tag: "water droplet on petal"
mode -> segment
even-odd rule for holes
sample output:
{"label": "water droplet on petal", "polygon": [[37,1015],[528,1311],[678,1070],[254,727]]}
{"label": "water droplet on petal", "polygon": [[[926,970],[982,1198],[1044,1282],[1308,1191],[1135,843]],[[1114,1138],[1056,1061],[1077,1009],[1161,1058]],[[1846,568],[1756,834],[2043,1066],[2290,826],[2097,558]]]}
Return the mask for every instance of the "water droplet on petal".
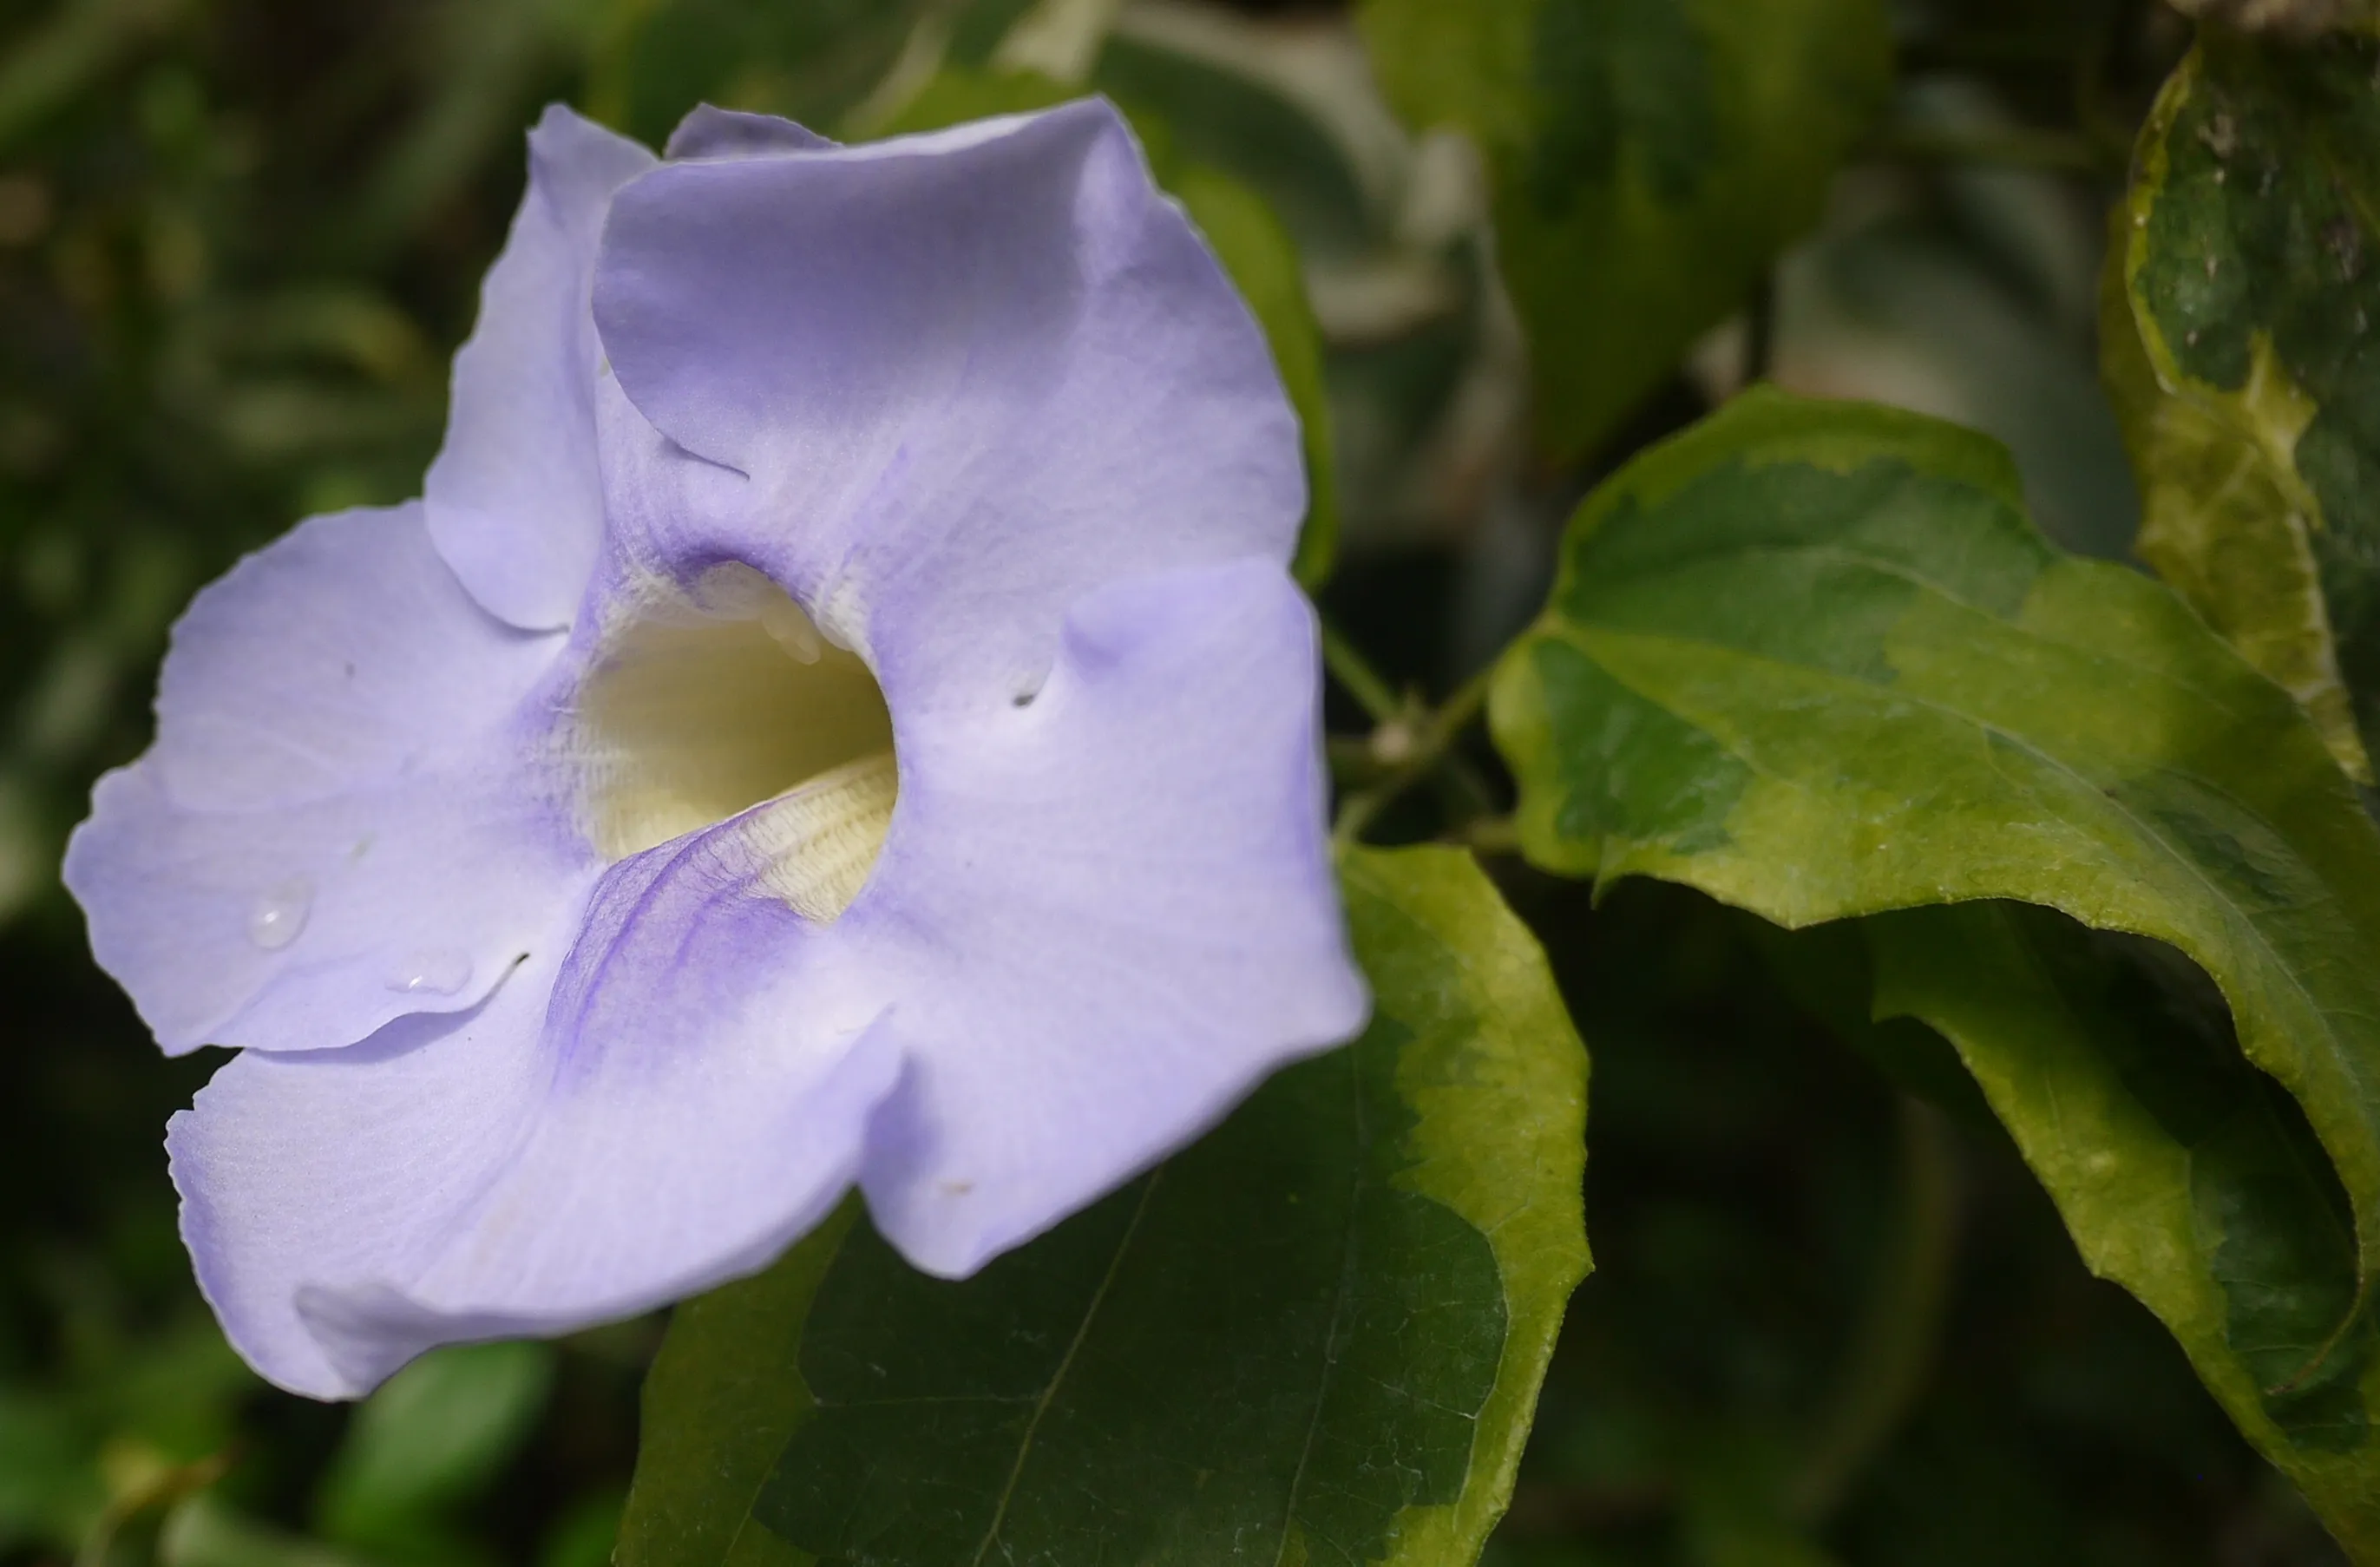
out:
{"label": "water droplet on petal", "polygon": [[473,965],[469,955],[457,950],[442,948],[413,953],[391,976],[388,988],[400,993],[450,996],[461,991],[472,976]]}
{"label": "water droplet on petal", "polygon": [[286,948],[303,929],[312,905],[313,890],[310,882],[301,876],[285,881],[269,889],[258,901],[248,917],[248,935],[255,945],[269,952]]}

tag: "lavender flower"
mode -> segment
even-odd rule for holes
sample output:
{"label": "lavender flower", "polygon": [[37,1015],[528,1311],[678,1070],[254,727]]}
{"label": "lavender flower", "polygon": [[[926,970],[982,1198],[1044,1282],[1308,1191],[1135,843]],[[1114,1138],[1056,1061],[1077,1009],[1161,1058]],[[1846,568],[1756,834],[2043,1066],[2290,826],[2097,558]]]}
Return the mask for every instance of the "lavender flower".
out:
{"label": "lavender flower", "polygon": [[1194,1137],[1273,1067],[1350,1036],[1366,1005],[1344,943],[1323,833],[1312,614],[1284,571],[1304,502],[1296,430],[1257,329],[1107,105],[1086,103],[848,150],[773,119],[698,110],[662,160],[559,108],[531,134],[531,186],[455,368],[452,423],[419,504],[313,518],[200,594],[174,634],[152,751],[103,781],[66,863],[98,954],[169,1051],[240,1048],[167,1134],[197,1274],[235,1344],[275,1383],[316,1396],[355,1396],[433,1343],[566,1329],[638,1311],[761,1266],[859,1184],[882,1232],[921,1268],[963,1276]]}

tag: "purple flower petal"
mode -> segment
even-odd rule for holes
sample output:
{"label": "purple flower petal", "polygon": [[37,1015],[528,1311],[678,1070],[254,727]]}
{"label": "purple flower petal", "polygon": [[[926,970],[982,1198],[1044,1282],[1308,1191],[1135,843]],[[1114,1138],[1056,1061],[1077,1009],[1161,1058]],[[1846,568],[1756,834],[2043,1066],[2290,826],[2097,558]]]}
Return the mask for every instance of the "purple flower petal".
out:
{"label": "purple flower petal", "polygon": [[549,109],[529,136],[530,182],[504,251],[486,278],[479,322],[456,357],[446,442],[424,480],[431,535],[467,587],[489,612],[525,628],[546,629],[569,626],[598,551],[603,516],[590,395],[601,357],[587,305],[598,240],[614,190],[656,163],[650,152],[557,105]]}
{"label": "purple flower petal", "polygon": [[1083,1206],[1196,1136],[1279,1065],[1351,1038],[1364,1024],[1368,997],[1347,949],[1323,829],[1313,613],[1278,565],[1250,561],[1117,585],[1087,596],[1068,617],[1056,669],[1030,706],[972,715],[934,713],[901,728],[902,798],[868,889],[827,936],[855,948],[848,966],[870,973],[890,1008],[885,1028],[910,1065],[901,1091],[870,1139],[864,1184],[880,1228],[916,1263],[936,1273],[963,1276]]}
{"label": "purple flower petal", "polygon": [[838,144],[783,117],[719,108],[705,103],[687,114],[670,136],[663,156],[672,161],[744,157],[832,149]]}
{"label": "purple flower petal", "polygon": [[699,509],[650,523],[661,536],[622,546],[662,560],[743,559],[786,585],[817,616],[951,703],[1005,698],[1036,686],[1049,666],[1062,613],[1085,589],[1126,577],[1246,556],[1288,558],[1305,499],[1297,431],[1260,331],[1181,213],[1154,188],[1127,128],[1106,103],[1088,100],[1038,115],[840,151],[667,165],[626,187],[614,202],[593,295],[602,342],[628,400],[684,452],[750,477],[750,498],[729,513]]}
{"label": "purple flower petal", "polygon": [[769,806],[623,862],[603,876],[565,963],[532,958],[475,1014],[403,1020],[350,1051],[297,1056],[246,1053],[223,1069],[168,1139],[201,1282],[240,1350],[284,1387],[348,1397],[438,1342],[570,1329],[644,1308],[759,1268],[862,1177],[880,1226],[921,1267],[957,1275],[1042,1230],[1194,1136],[1278,1064],[1353,1035],[1367,1004],[1338,920],[1319,819],[1314,688],[1279,679],[1283,662],[1313,657],[1311,613],[1277,565],[1253,562],[1111,588],[1077,607],[1050,685],[1027,709],[928,723],[907,747],[903,796],[878,874],[843,919],[820,926],[769,895]]}
{"label": "purple flower petal", "polygon": [[620,863],[603,877],[566,962],[541,955],[522,966],[477,1014],[403,1020],[351,1050],[296,1056],[246,1052],[225,1066],[168,1133],[174,1177],[185,1198],[184,1230],[207,1294],[238,1349],[278,1385],[320,1397],[357,1396],[428,1346],[457,1340],[559,1331],[640,1311],[759,1268],[826,1214],[851,1185],[872,1111],[892,1086],[900,1058],[868,1025],[875,1002],[843,1001],[804,946],[816,929],[755,886],[767,869],[747,816]]}
{"label": "purple flower petal", "polygon": [[[68,858],[97,950],[168,1046],[246,1044],[169,1137],[200,1278],[240,1350],[283,1385],[328,1397],[357,1393],[434,1342],[565,1329],[640,1309],[760,1266],[859,1181],[887,1233],[919,1265],[955,1275],[1032,1236],[1196,1136],[1275,1066],[1349,1037],[1365,1016],[1325,844],[1312,614],[1283,571],[1305,504],[1296,431],[1258,330],[1105,104],[842,150],[780,121],[698,110],[665,164],[560,112],[534,134],[532,188],[457,370],[455,421],[423,508],[316,519],[200,596],[176,636],[152,755],[104,782]],[[885,820],[885,713],[899,784]]]}
{"label": "purple flower petal", "polygon": [[552,665],[562,638],[519,632],[490,617],[467,594],[431,546],[418,506],[316,517],[200,593],[176,627],[160,686],[158,739],[146,758],[104,778],[67,851],[65,880],[88,913],[94,953],[171,1052],[212,1042],[294,1051],[346,1046],[406,1013],[468,1007],[582,895],[596,869],[550,805],[519,716]]}

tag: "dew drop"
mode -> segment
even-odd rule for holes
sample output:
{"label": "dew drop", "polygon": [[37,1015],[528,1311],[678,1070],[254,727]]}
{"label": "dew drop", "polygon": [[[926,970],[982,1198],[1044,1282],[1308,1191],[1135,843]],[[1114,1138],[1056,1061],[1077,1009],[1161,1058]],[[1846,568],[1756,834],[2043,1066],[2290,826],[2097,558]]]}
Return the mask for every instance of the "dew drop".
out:
{"label": "dew drop", "polygon": [[312,905],[313,890],[310,882],[301,877],[285,880],[267,891],[258,901],[248,917],[248,935],[253,943],[265,951],[275,951],[287,947],[303,929]]}
{"label": "dew drop", "polygon": [[469,982],[474,966],[468,954],[454,949],[442,948],[415,952],[389,977],[389,988],[403,994],[455,995]]}

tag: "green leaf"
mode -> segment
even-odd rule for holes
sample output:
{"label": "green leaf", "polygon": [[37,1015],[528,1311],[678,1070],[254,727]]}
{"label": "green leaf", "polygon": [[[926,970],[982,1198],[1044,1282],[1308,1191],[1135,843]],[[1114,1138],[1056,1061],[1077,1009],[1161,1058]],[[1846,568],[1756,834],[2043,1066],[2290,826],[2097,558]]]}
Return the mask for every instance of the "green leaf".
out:
{"label": "green leaf", "polygon": [[682,115],[698,103],[786,115],[819,128],[832,127],[871,93],[898,60],[915,28],[934,7],[929,0],[806,0],[802,5],[756,6],[738,0],[611,0],[590,66],[588,104],[594,116],[658,148]]}
{"label": "green leaf", "polygon": [[554,1365],[552,1346],[537,1342],[501,1342],[451,1347],[423,1356],[399,1372],[358,1408],[352,1427],[322,1482],[318,1505],[323,1532],[334,1539],[363,1545],[415,1542],[447,1510],[488,1488],[531,1432],[550,1392]]}
{"label": "green leaf", "polygon": [[1116,1564],[1160,1561],[1456,1564],[1473,1560],[1506,1502],[1564,1305],[1587,1266],[1581,1206],[1585,1061],[1535,942],[1465,855],[1426,849],[1354,855],[1344,874],[1354,940],[1377,990],[1374,1023],[1358,1043],[1281,1072],[1206,1139],[1042,1238],[955,1284],[916,1274],[863,1221],[806,1240],[770,1272],[688,1305],[674,1326],[647,1391],[647,1436],[620,1548],[622,1567],[851,1561],[902,1567],[993,1560]]}
{"label": "green leaf", "polygon": [[639,1451],[616,1554],[620,1567],[774,1567],[806,1560],[777,1536],[749,1520],[752,1505],[794,1431],[816,1412],[816,1403],[795,1364],[812,1303],[859,1210],[852,1200],[765,1272],[680,1305],[645,1383]]}
{"label": "green leaf", "polygon": [[2162,586],[2121,567],[2060,555],[2027,522],[2007,456],[1985,438],[1911,414],[1755,393],[1625,468],[1573,517],[1549,608],[1499,667],[1490,705],[1496,736],[1521,783],[1520,839],[1531,860],[1558,871],[1680,881],[1789,927],[1914,905],[2002,898],[2052,906],[2090,926],[2153,937],[2188,954],[2228,998],[2245,1054],[2295,1096],[2353,1201],[2354,1282],[2330,1327],[2344,1333],[2370,1293],[2380,1219],[2380,836],[2303,712]]}
{"label": "green leaf", "polygon": [[2252,662],[2304,703],[2343,766],[2368,784],[2380,715],[2380,359],[2369,350],[2380,307],[2380,105],[2371,94],[2380,42],[2339,38],[2309,48],[2263,44],[2214,30],[2168,81],[2142,135],[2135,182],[2118,218],[2103,313],[2103,362],[2145,496],[2139,553]]}
{"label": "green leaf", "polygon": [[1348,138],[1345,118],[1350,102],[1377,112],[1377,91],[1366,78],[1343,82],[1316,57],[1281,48],[1279,26],[1257,16],[1217,13],[1177,38],[1126,31],[1110,36],[1098,56],[1089,85],[1141,117],[1155,116],[1168,126],[1179,153],[1246,180],[1287,225],[1302,250],[1338,258],[1363,253],[1378,245],[1390,199]]}
{"label": "green leaf", "polygon": [[1890,81],[1888,19],[1880,0],[1366,0],[1360,18],[1385,90],[1402,115],[1417,126],[1454,125],[1477,140],[1490,164],[1499,259],[1533,346],[1540,443],[1556,461],[1583,456],[1671,371],[1694,339],[1743,304],[1779,250],[1817,221],[1832,175],[1882,105]]}
{"label": "green leaf", "polygon": [[740,0],[612,0],[601,5],[589,75],[588,107],[600,119],[658,148],[683,115],[698,103],[785,115],[820,131],[832,130],[878,106],[884,95],[898,99],[911,73],[929,73],[942,60],[963,67],[980,66],[1031,6],[1033,0],[806,0],[800,5],[761,6]]}
{"label": "green leaf", "polygon": [[1949,1038],[2060,1210],[2088,1267],[2135,1294],[2172,1330],[2204,1382],[2259,1449],[2291,1476],[2357,1561],[2380,1561],[2380,1420],[2374,1417],[2375,1342],[2370,1314],[2357,1312],[2356,1249],[2346,1198],[2296,1104],[2240,1057],[2219,997],[2190,994],[2204,978],[2160,948],[2131,953],[2039,907],[1991,903],[1897,912],[1864,922],[1876,962],[1876,1014],[1921,1019]]}
{"label": "green leaf", "polygon": [[[1179,153],[1169,124],[1147,109],[1122,104],[1147,149],[1155,179],[1179,200],[1205,237],[1267,335],[1280,374],[1298,418],[1309,489],[1308,506],[1293,565],[1298,581],[1311,589],[1328,577],[1335,554],[1338,523],[1334,458],[1320,337],[1292,238],[1263,197],[1250,186],[1220,169]],[[1075,90],[1035,73],[976,71],[946,67],[882,128],[884,135],[929,130],[990,115],[1036,111],[1081,95]]]}
{"label": "green leaf", "polygon": [[1038,112],[1084,95],[1080,91],[1036,72],[981,70],[948,65],[939,69],[874,130],[880,138],[921,133],[986,117]]}

